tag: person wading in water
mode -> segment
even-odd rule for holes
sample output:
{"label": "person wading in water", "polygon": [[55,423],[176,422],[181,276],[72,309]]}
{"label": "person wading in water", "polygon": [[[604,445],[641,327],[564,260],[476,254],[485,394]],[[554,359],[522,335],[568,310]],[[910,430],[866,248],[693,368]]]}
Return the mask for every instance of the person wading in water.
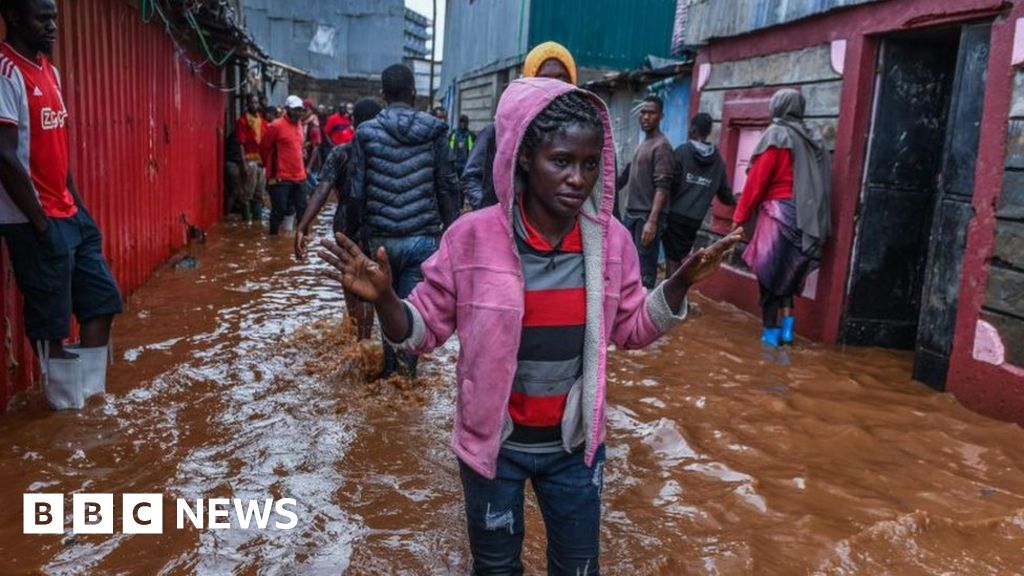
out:
{"label": "person wading in water", "polygon": [[805,99],[797,90],[784,89],[775,93],[770,102],[772,121],[753,153],[747,180],[733,217],[733,229],[741,228],[759,208],[755,232],[742,257],[759,279],[763,316],[762,342],[772,347],[793,342],[795,321],[792,314],[795,296],[801,292],[808,275],[819,266],[823,247],[831,232],[830,155],[820,140],[810,133],[803,122]]}
{"label": "person wading in water", "polygon": [[496,117],[497,151],[494,173],[499,204],[461,217],[442,237],[438,252],[423,264],[424,280],[402,302],[392,287],[388,252],[378,249],[374,262],[343,234],[334,242],[325,240],[320,255],[335,269],[328,273],[356,294],[374,303],[385,337],[401,349],[423,354],[443,344],[456,330],[459,338],[458,398],[452,445],[460,466],[474,574],[522,573],[524,482],[531,480],[548,530],[548,574],[597,574],[604,446],[606,356],[609,343],[627,349],[646,347],[686,316],[688,288],[717,271],[724,253],[743,236],[738,231],[706,250],[697,251],[666,281],[649,293],[642,287],[637,254],[628,231],[611,215],[614,198],[614,152],[608,110],[597,96],[561,81],[538,78],[513,81],[502,96]]}
{"label": "person wading in water", "polygon": [[[300,261],[306,261],[308,248],[307,244],[312,231],[313,222],[326,203],[332,189],[338,194],[338,202],[332,225],[334,233],[342,232],[352,239],[358,236],[358,220],[348,217],[348,166],[352,146],[350,142],[334,147],[328,155],[320,172],[318,184],[297,227],[294,244],[296,258]],[[372,332],[374,316],[372,306],[367,302],[361,300],[349,291],[344,289],[345,302],[350,318],[354,319],[359,340],[369,338]],[[353,128],[375,116],[381,111],[381,107],[374,99],[362,99],[355,105],[353,123]]]}

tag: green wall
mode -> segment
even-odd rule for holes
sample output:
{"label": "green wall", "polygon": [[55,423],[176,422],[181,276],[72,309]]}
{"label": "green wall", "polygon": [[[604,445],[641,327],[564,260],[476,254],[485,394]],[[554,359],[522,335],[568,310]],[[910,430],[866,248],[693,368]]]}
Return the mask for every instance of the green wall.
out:
{"label": "green wall", "polygon": [[647,55],[669,57],[676,4],[676,0],[532,0],[530,4],[529,49],[544,41],[553,40],[564,45],[572,52],[578,67],[605,68],[621,70],[640,67]]}

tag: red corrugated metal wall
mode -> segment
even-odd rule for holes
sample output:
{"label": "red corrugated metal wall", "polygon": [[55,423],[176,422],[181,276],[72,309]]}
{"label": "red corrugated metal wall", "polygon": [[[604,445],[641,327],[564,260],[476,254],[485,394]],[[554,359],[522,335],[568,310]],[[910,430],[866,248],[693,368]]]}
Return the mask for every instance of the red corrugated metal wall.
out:
{"label": "red corrugated metal wall", "polygon": [[[83,199],[105,236],[105,254],[125,295],[136,289],[186,241],[182,215],[202,228],[218,220],[222,207],[222,166],[225,95],[202,80],[219,85],[219,71],[208,65],[196,73],[176,53],[176,47],[157,23],[143,24],[136,9],[122,0],[58,0],[60,27],[55,59],[60,69],[71,126],[71,166]],[[20,301],[4,252],[2,269],[3,287],[1,298],[6,338],[0,344],[0,354],[7,359],[7,370],[0,374],[0,412],[14,392],[30,385],[33,360],[22,330]]]}

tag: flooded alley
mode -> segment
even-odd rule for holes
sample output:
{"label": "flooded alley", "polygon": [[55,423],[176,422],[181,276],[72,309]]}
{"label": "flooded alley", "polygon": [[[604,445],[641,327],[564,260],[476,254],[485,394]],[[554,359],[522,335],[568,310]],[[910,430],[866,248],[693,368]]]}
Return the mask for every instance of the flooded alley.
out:
{"label": "flooded alley", "polygon": [[[375,343],[357,344],[343,331],[341,289],[319,275],[323,262],[294,263],[290,237],[267,238],[258,228],[229,222],[213,229],[206,244],[192,249],[198,266],[167,266],[134,295],[115,329],[116,356],[105,397],[79,412],[55,413],[46,408],[38,392],[20,395],[0,421],[0,520],[0,573],[65,575],[394,574],[466,574],[469,561],[457,464],[448,447],[454,400],[455,340],[423,362],[422,382],[366,382],[380,356]],[[610,355],[608,444],[602,538],[602,567],[607,575],[762,575],[1004,575],[1024,572],[1024,429],[969,412],[947,396],[910,381],[911,355],[866,348],[839,349],[805,342],[770,354],[760,347],[758,320],[732,307],[697,298],[690,322],[647,351]],[[166,503],[162,535],[62,536],[22,535],[21,501],[25,492],[77,493],[163,493]],[[295,530],[175,530],[174,498],[296,498],[299,523]],[[529,496],[525,556],[528,574],[539,574],[544,560],[543,523]]]}

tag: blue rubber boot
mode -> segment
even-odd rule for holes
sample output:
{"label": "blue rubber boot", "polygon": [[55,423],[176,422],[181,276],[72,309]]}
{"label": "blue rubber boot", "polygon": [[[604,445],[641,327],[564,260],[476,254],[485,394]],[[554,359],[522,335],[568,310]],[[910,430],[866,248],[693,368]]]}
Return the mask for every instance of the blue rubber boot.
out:
{"label": "blue rubber boot", "polygon": [[762,339],[762,343],[771,347],[776,348],[780,346],[781,328],[766,328],[763,329]]}
{"label": "blue rubber boot", "polygon": [[794,340],[794,332],[795,318],[792,316],[783,317],[780,338],[780,342],[783,344],[792,344]]}

